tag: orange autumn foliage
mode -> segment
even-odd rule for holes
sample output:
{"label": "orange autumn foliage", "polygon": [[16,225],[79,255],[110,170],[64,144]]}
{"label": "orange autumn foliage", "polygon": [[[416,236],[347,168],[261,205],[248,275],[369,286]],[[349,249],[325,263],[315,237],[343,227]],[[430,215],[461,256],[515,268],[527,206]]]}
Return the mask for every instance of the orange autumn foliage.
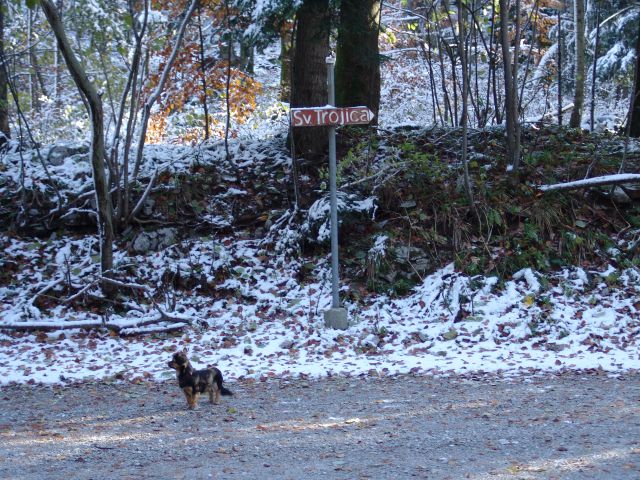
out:
{"label": "orange autumn foliage", "polygon": [[[207,54],[207,45],[205,45],[205,64],[206,96],[203,87],[203,74],[200,55],[200,41],[197,23],[198,19],[194,16],[186,32],[182,47],[178,53],[164,92],[159,102],[160,111],[151,116],[147,141],[154,143],[166,140],[167,119],[171,115],[182,112],[189,107],[199,108],[206,99],[210,111],[209,124],[210,136],[224,136],[226,109],[226,88],[228,65],[226,58],[217,58]],[[256,97],[261,91],[261,85],[248,74],[232,66],[229,84],[230,115],[233,124],[243,124],[256,108]],[[161,27],[152,32],[151,43],[163,41],[163,45],[155,54],[159,60],[155,72],[150,74],[144,88],[143,95],[148,95],[159,82],[161,72],[171,53],[173,46],[172,39],[164,41],[166,33]],[[201,0],[201,14],[202,22],[211,22],[220,29],[224,29],[226,20],[226,10],[223,0]],[[152,7],[163,12],[170,18],[175,18],[183,12],[188,0],[152,0]],[[204,137],[204,117],[201,125],[187,128],[180,135],[179,141],[189,143],[201,141]],[[226,46],[218,45],[217,51],[223,52]],[[235,136],[238,132],[230,131],[231,136]]]}

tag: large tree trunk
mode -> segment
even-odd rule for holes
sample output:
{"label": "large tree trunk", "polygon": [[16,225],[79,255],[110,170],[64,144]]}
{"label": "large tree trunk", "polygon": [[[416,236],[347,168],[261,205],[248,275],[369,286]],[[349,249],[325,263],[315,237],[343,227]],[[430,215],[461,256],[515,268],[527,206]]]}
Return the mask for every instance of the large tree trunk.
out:
{"label": "large tree trunk", "polygon": [[381,4],[381,0],[342,0],[340,8],[340,22],[338,32],[336,60],[336,102],[338,106],[353,106],[366,105],[378,116],[380,100],[380,59],[378,43]]}
{"label": "large tree trunk", "polygon": [[[10,136],[8,105],[8,93],[6,72],[8,71],[6,63],[5,65],[0,65],[0,132],[3,133],[8,139]],[[5,2],[4,0],[0,0],[0,61],[4,62],[5,59],[4,54],[4,16]]]}
{"label": "large tree trunk", "polygon": [[[326,58],[329,52],[329,37],[330,23],[329,4],[328,0],[305,0],[297,14],[297,22],[294,57],[292,68],[291,107],[301,107],[322,106],[327,104],[327,73]],[[315,163],[322,159],[328,144],[326,128],[292,128],[292,137],[293,145],[296,155],[300,155]]]}
{"label": "large tree trunk", "polygon": [[575,82],[574,105],[570,119],[569,126],[573,128],[580,128],[584,101],[585,87],[585,51],[586,47],[585,40],[585,7],[584,0],[574,0],[574,13],[575,53]]}
{"label": "large tree trunk", "polygon": [[[112,207],[105,174],[103,109],[101,98],[97,92],[95,87],[90,81],[72,49],[59,16],[55,7],[50,0],[40,0],[40,5],[55,36],[61,53],[66,63],[73,80],[88,102],[92,128],[92,139],[91,160],[94,186],[96,198],[100,244],[101,271],[103,278],[112,275],[113,261],[113,245],[114,235],[112,221]],[[105,282],[102,287],[107,294],[113,291],[113,286]]]}
{"label": "large tree trunk", "polygon": [[636,62],[634,95],[632,103],[632,109],[630,121],[630,135],[634,137],[640,137],[640,29],[639,27],[636,44]]}

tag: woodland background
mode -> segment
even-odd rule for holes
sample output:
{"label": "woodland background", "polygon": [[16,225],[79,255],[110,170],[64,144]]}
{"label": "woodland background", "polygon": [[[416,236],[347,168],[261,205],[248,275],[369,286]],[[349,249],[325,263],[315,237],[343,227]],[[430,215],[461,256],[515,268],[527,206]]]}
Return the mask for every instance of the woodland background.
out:
{"label": "woodland background", "polygon": [[[40,362],[50,370],[65,364],[52,344],[72,350],[88,342],[105,373],[119,350],[140,353],[122,338],[152,341],[159,352],[203,340],[203,356],[222,349],[236,377],[272,368],[280,372],[315,370],[334,354],[346,356],[333,368],[340,373],[354,356],[365,359],[364,372],[383,353],[396,371],[445,367],[469,369],[469,349],[497,369],[504,365],[505,342],[516,350],[524,345],[541,354],[511,353],[533,368],[638,368],[632,352],[640,331],[637,299],[640,257],[640,94],[640,6],[636,1],[476,0],[439,1],[219,0],[2,0],[0,21],[0,215],[0,317],[7,369],[18,361],[28,380],[51,381],[32,366]],[[366,105],[377,114],[372,126],[338,128],[342,296],[353,323],[349,333],[335,337],[321,333],[321,312],[329,304],[326,131],[319,129],[289,129],[288,108],[327,104],[326,56],[335,54],[337,105]],[[86,364],[75,375],[87,375]]]}

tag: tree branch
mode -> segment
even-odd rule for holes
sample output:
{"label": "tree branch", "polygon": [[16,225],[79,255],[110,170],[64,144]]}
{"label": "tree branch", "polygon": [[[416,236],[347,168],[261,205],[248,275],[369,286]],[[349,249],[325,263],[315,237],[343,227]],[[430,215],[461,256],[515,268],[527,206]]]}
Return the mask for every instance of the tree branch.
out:
{"label": "tree branch", "polygon": [[617,174],[615,175],[611,175],[595,177],[587,179],[564,183],[558,184],[537,186],[538,190],[545,192],[550,191],[573,190],[584,188],[588,188],[607,185],[615,185],[631,183],[636,183],[640,184],[640,174]]}

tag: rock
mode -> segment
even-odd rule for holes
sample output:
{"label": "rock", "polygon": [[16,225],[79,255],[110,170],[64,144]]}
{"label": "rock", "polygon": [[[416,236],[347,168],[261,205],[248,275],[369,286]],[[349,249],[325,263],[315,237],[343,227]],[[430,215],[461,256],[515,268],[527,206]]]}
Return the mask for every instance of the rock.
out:
{"label": "rock", "polygon": [[158,251],[168,247],[177,241],[178,233],[176,228],[163,228],[155,231],[144,231],[138,234],[131,242],[131,249],[136,253],[144,254],[150,251]]}
{"label": "rock", "polygon": [[470,335],[475,337],[481,335],[483,332],[483,328],[476,328]]}
{"label": "rock", "polygon": [[621,186],[622,189],[628,198],[635,201],[640,200],[640,186]]}
{"label": "rock", "polygon": [[290,349],[294,347],[295,343],[293,340],[287,339],[280,343],[280,348],[285,349]]}
{"label": "rock", "polygon": [[85,155],[89,153],[89,147],[86,145],[75,145],[60,144],[52,146],[47,155],[47,160],[52,166],[61,166],[67,158],[76,155]]}
{"label": "rock", "polygon": [[142,210],[144,216],[149,217],[152,215],[154,206],[156,201],[152,198],[148,197],[145,201],[143,205]]}
{"label": "rock", "polygon": [[560,344],[556,343],[548,342],[545,346],[546,349],[550,351],[559,352],[567,348],[569,346],[565,344]]}
{"label": "rock", "polygon": [[394,270],[391,271],[382,275],[382,279],[388,282],[389,283],[394,283],[398,275],[398,272]]}
{"label": "rock", "polygon": [[611,200],[618,204],[628,204],[633,203],[631,199],[626,192],[626,191],[619,186],[615,186],[613,190],[610,195]]}
{"label": "rock", "polygon": [[378,336],[373,334],[369,334],[365,336],[367,337],[362,338],[361,341],[361,346],[366,347],[373,348],[377,348],[380,340]]}
{"label": "rock", "polygon": [[456,337],[457,339],[458,334],[457,330],[453,328],[450,329],[450,330],[442,334],[442,337],[446,340],[454,340]]}
{"label": "rock", "polygon": [[428,334],[424,332],[420,332],[419,331],[418,336],[421,342],[426,342],[430,340],[430,338]]}
{"label": "rock", "polygon": [[426,251],[420,248],[413,246],[398,245],[393,248],[393,254],[397,262],[408,277],[413,277],[417,272],[420,276],[431,270],[432,266]]}

